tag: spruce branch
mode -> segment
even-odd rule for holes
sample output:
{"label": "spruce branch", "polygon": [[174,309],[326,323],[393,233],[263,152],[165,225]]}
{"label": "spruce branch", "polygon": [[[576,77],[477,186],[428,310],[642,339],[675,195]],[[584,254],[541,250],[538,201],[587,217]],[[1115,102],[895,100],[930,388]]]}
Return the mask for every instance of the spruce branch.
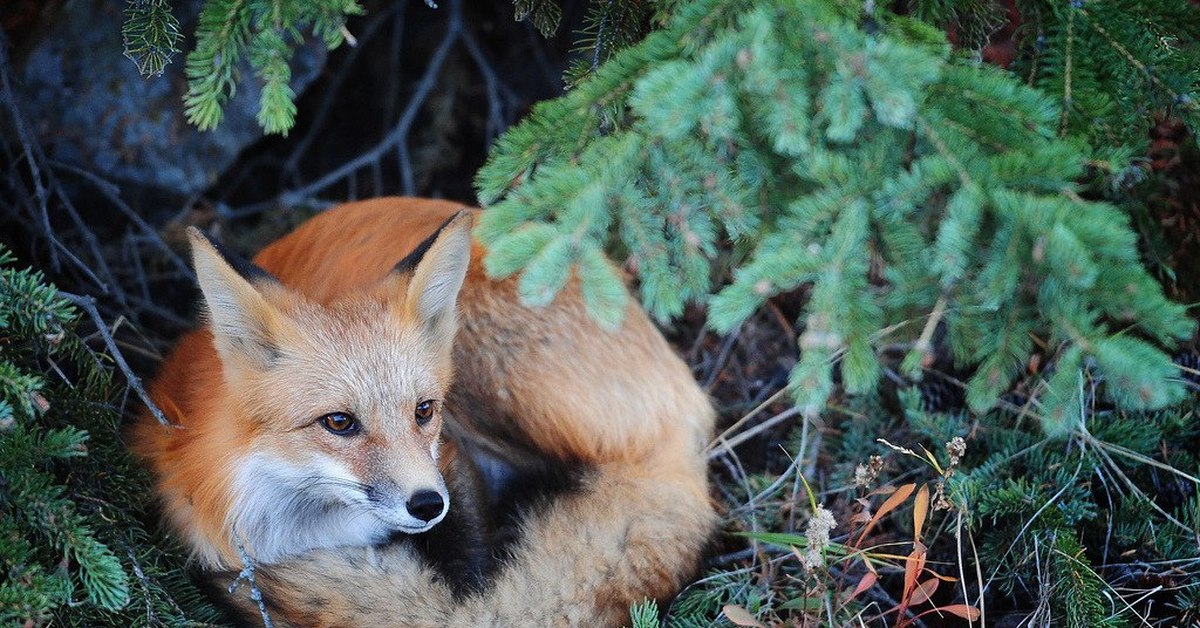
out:
{"label": "spruce branch", "polygon": [[555,33],[562,19],[562,12],[561,8],[556,0],[513,0],[514,12],[514,17],[518,22],[529,18],[542,36],[549,37]]}
{"label": "spruce branch", "polygon": [[[504,135],[477,180],[481,198],[491,203],[476,232],[491,249],[486,268],[501,275],[520,272],[521,295],[530,303],[546,303],[569,276],[561,265],[577,263],[582,238],[599,247],[615,235],[639,277],[643,304],[659,319],[678,315],[686,301],[709,299],[711,326],[721,331],[733,330],[770,296],[807,284],[810,288],[790,388],[806,414],[820,411],[833,390],[832,364],[851,393],[873,390],[879,371],[873,335],[920,308],[930,321],[905,363],[915,373],[927,359],[934,330],[943,322],[955,340],[957,358],[977,366],[966,396],[975,410],[988,409],[1008,389],[1032,350],[1035,332],[1081,352],[1065,354],[1067,370],[1089,369],[1106,382],[1106,395],[1124,407],[1158,408],[1178,399],[1182,389],[1168,377],[1169,361],[1161,350],[1112,332],[1112,324],[1133,325],[1165,344],[1187,337],[1193,327],[1179,305],[1170,303],[1140,265],[1128,219],[1112,205],[1082,199],[1074,190],[1091,155],[1077,143],[1059,140],[1060,111],[1052,98],[1015,81],[1002,70],[968,63],[897,17],[880,33],[867,33],[846,19],[842,5],[814,0],[767,8],[704,1],[683,5],[664,29],[620,52],[564,97],[539,106],[528,120]],[[711,295],[719,241],[738,239],[732,283]],[[1067,400],[1065,374],[1047,395]],[[785,71],[789,59],[806,59],[803,70]]]}
{"label": "spruce branch", "polygon": [[225,105],[234,94],[241,79],[241,60],[247,59],[261,85],[260,105],[258,121],[267,133],[285,134],[293,126],[296,114],[290,64],[305,29],[309,29],[331,50],[346,41],[345,19],[363,12],[356,0],[338,0],[334,2],[309,2],[302,0],[207,0],[202,8],[196,32],[197,45],[187,56],[185,73],[188,79],[188,90],[184,97],[186,119],[202,130],[211,130],[220,123]]}
{"label": "spruce branch", "polygon": [[203,6],[198,24],[196,48],[188,54],[186,71],[189,81],[188,90],[184,97],[185,115],[190,122],[202,130],[211,130],[219,123],[223,114],[223,106],[234,93],[239,76],[237,65],[246,46],[251,18],[247,0],[211,0]]}
{"label": "spruce branch", "polygon": [[179,52],[179,44],[182,39],[179,21],[175,16],[168,0],[127,0],[125,11],[125,21],[122,28],[125,56],[136,64],[140,73],[146,77],[161,76],[166,66],[171,62],[174,55]]}

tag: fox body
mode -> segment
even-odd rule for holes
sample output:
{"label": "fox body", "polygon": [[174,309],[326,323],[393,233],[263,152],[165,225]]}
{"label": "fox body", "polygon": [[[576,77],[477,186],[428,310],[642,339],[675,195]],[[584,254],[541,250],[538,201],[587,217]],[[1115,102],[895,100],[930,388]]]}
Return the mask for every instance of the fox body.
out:
{"label": "fox body", "polygon": [[[150,464],[167,520],[212,573],[240,567],[243,551],[257,562],[258,584],[277,625],[599,625],[620,623],[632,601],[671,595],[692,571],[714,523],[701,448],[712,430],[713,410],[689,372],[640,309],[631,304],[620,329],[607,333],[589,318],[574,280],[548,308],[528,308],[519,303],[514,280],[489,280],[481,269],[482,248],[469,239],[470,212],[441,201],[391,198],[348,204],[325,212],[257,254],[254,267],[237,261],[196,233],[192,253],[208,312],[208,324],[185,337],[165,361],[150,393],[174,425],[162,427],[146,413],[133,429],[133,449]],[[475,531],[473,512],[488,518],[490,499],[479,497],[476,467],[516,469],[532,465],[571,470],[579,485],[527,513],[494,573],[466,594],[456,593],[456,560],[477,573],[470,554],[497,554]],[[257,614],[245,598],[229,602]]]}

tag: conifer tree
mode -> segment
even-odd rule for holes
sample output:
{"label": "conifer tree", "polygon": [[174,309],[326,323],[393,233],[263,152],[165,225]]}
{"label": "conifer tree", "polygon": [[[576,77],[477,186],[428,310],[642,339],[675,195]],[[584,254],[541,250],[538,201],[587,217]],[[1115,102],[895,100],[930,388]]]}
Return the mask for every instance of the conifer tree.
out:
{"label": "conifer tree", "polygon": [[200,600],[182,572],[183,559],[173,545],[151,535],[142,527],[149,498],[148,480],[131,459],[118,435],[119,413],[112,403],[119,391],[110,374],[106,356],[92,352],[74,330],[80,314],[36,271],[14,269],[12,255],[0,248],[0,480],[0,624],[7,625],[155,625],[214,620],[217,614]]}
{"label": "conifer tree", "polygon": [[1042,90],[1058,104],[1059,116],[1053,125],[1058,135],[1085,138],[1097,149],[1123,150],[1125,158],[1145,153],[1149,129],[1157,117],[1175,116],[1194,130],[1200,122],[1200,102],[1196,102],[1200,78],[1200,12],[1188,0],[1114,0],[1102,2],[1057,2],[1042,0],[971,0],[916,0],[908,3],[911,14],[937,26],[960,33],[960,43],[967,49],[982,50],[993,33],[1011,31],[1011,50],[1003,61],[1019,79]]}
{"label": "conifer tree", "polygon": [[[1051,347],[1057,366],[1040,397],[1045,430],[1063,435],[1079,421],[1083,371],[1103,376],[1107,396],[1125,407],[1161,407],[1181,397],[1176,368],[1158,347],[1190,336],[1194,325],[1141,267],[1128,218],[1113,205],[1081,198],[1079,186],[1095,156],[1082,142],[1059,140],[1057,102],[1000,70],[951,52],[942,34],[921,22],[886,12],[860,16],[857,4],[811,1],[781,3],[710,1],[681,4],[668,26],[618,54],[564,97],[542,105],[501,139],[477,179],[481,200],[492,205],[479,224],[478,236],[493,249],[486,267],[496,277],[520,273],[520,293],[531,303],[546,303],[565,283],[574,264],[590,308],[601,321],[615,325],[623,308],[616,276],[601,254],[609,243],[626,256],[640,278],[643,303],[660,319],[677,315],[688,300],[708,301],[710,325],[730,332],[771,295],[809,285],[809,301],[799,322],[801,359],[790,380],[798,402],[808,413],[820,410],[832,389],[835,362],[848,391],[870,391],[878,377],[877,345],[885,338],[907,337],[912,347],[904,368],[918,377],[936,327],[944,324],[956,362],[978,366],[967,387],[970,406],[983,411],[1009,387],[1040,337]],[[716,291],[712,265],[725,240],[732,244],[732,282]]]}

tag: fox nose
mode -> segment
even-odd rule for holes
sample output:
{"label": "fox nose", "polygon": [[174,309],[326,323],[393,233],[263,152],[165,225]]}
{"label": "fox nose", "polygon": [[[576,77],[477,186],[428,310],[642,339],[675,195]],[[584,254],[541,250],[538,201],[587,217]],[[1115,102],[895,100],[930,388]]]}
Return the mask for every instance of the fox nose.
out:
{"label": "fox nose", "polygon": [[427,522],[441,515],[444,509],[445,504],[443,498],[438,492],[430,490],[424,490],[418,492],[406,502],[406,508],[411,515],[419,520]]}

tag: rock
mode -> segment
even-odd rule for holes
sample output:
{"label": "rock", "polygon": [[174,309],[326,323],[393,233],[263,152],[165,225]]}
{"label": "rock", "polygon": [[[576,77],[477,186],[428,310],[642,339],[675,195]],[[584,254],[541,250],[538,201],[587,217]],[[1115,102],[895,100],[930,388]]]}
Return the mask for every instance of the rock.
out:
{"label": "rock", "polygon": [[[24,114],[50,158],[84,168],[109,179],[187,196],[205,190],[237,157],[242,150],[263,136],[257,121],[259,86],[249,67],[244,67],[235,97],[226,104],[224,119],[214,131],[201,132],[186,122],[182,97],[186,90],[184,57],[194,40],[194,24],[202,2],[189,0],[174,3],[185,37],[185,51],[178,54],[161,77],[143,78],[132,61],[124,57],[121,31],[124,2],[68,2],[20,56],[15,89]],[[327,59],[323,45],[312,40],[299,48],[292,62],[294,91],[298,94],[317,76]]]}

